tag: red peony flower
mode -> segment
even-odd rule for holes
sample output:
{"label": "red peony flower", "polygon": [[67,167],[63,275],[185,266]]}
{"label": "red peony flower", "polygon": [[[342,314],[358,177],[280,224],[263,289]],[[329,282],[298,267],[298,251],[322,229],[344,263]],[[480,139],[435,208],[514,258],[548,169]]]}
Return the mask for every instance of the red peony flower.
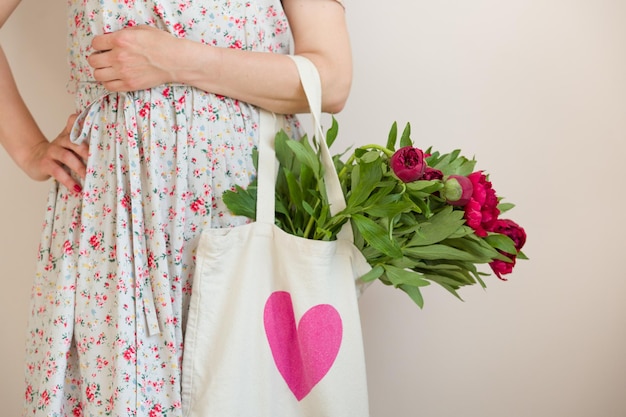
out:
{"label": "red peony flower", "polygon": [[485,237],[488,231],[492,230],[500,212],[497,207],[498,201],[495,191],[485,175],[479,171],[466,176],[472,182],[473,190],[470,200],[465,206],[465,217],[467,225],[474,229],[477,236]]}
{"label": "red peony flower", "polygon": [[392,156],[390,160],[390,164],[393,171],[400,180],[406,183],[415,181],[421,179],[424,174],[426,167],[423,151],[417,148],[410,146],[406,146],[396,151]]}
{"label": "red peony flower", "polygon": [[420,179],[427,180],[438,180],[443,178],[443,174],[440,170],[433,168],[429,167],[426,167],[424,173],[423,177]]}
{"label": "red peony flower", "polygon": [[498,219],[495,224],[492,230],[493,232],[503,234],[507,236],[513,240],[516,250],[520,251],[524,245],[526,241],[526,234],[524,229],[512,220],[508,219]]}
{"label": "red peony flower", "polygon": [[511,262],[507,262],[502,260],[495,260],[489,264],[495,275],[501,280],[506,281],[507,279],[502,277],[502,275],[508,274],[512,272],[514,266],[516,261],[515,257],[511,258]]}
{"label": "red peony flower", "polygon": [[[495,222],[492,232],[499,233],[508,236],[513,242],[518,253],[522,248],[526,241],[526,234],[523,228],[513,221],[508,219],[500,219]],[[497,277],[502,280],[507,280],[501,276],[503,275],[511,273],[516,261],[517,253],[513,254],[507,253],[500,251],[501,253],[509,258],[512,262],[507,262],[500,260],[495,260],[489,264]]]}

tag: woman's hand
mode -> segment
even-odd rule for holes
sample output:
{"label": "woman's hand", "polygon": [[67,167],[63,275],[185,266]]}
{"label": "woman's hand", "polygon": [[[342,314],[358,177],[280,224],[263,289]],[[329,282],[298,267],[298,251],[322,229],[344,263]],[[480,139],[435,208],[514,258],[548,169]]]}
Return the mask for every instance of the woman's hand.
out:
{"label": "woman's hand", "polygon": [[79,178],[85,178],[86,174],[86,167],[85,162],[89,155],[88,145],[84,143],[77,145],[70,141],[70,135],[71,129],[77,116],[76,114],[69,116],[66,126],[62,132],[51,142],[45,141],[40,142],[33,147],[28,159],[24,161],[22,167],[27,174],[33,179],[42,181],[52,177],[71,191],[77,193],[81,192],[82,188],[78,182],[72,175],[72,173]]}
{"label": "woman's hand", "polygon": [[88,57],[88,62],[94,69],[93,73],[95,80],[101,82],[107,90],[116,92],[125,91],[135,91],[154,87],[164,83],[174,81],[173,70],[172,66],[177,62],[175,55],[178,39],[167,32],[148,26],[143,25],[123,29],[118,31],[102,35],[95,36],[92,41],[92,47],[95,52]]}

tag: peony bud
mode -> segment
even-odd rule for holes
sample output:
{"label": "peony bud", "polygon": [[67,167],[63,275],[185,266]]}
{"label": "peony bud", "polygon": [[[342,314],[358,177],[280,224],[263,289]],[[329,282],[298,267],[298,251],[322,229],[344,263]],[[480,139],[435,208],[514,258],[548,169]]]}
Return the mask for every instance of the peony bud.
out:
{"label": "peony bud", "polygon": [[444,181],[444,187],[442,191],[444,197],[448,203],[454,206],[464,206],[469,202],[472,196],[474,188],[472,182],[467,177],[458,175],[451,175]]}
{"label": "peony bud", "polygon": [[512,220],[508,219],[498,219],[495,223],[492,231],[498,233],[503,234],[511,238],[514,243],[516,250],[520,251],[524,245],[526,241],[526,233],[524,229]]}
{"label": "peony bud", "polygon": [[426,167],[422,179],[425,180],[439,180],[443,178],[443,174],[440,170],[433,168],[429,167]]}
{"label": "peony bud", "polygon": [[406,183],[415,181],[421,179],[424,173],[426,166],[424,158],[423,151],[417,148],[410,146],[409,146],[398,149],[392,156],[390,160],[390,164],[393,171],[400,180]]}
{"label": "peony bud", "polygon": [[516,258],[511,256],[511,262],[507,262],[500,260],[495,260],[489,264],[492,270],[499,279],[505,281],[508,280],[501,275],[509,274],[512,272],[516,262]]}

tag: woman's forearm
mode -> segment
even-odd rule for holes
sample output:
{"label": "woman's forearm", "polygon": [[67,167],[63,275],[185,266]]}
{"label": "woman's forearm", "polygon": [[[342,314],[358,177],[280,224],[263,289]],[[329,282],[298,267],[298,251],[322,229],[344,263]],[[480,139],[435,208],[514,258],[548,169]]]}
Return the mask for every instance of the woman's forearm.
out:
{"label": "woman's forearm", "polygon": [[[308,107],[295,66],[289,58],[276,54],[251,52],[232,49],[217,49],[209,50],[210,46],[199,44],[187,43],[180,51],[182,58],[181,62],[190,63],[176,74],[182,82],[193,84],[208,91],[240,99],[278,113],[292,113],[308,111]],[[318,69],[322,84],[322,106],[324,111],[331,113],[338,113],[344,106],[349,94],[352,78],[351,48],[346,26],[344,9],[334,1],[286,0],[283,4],[293,32],[295,48],[294,53],[309,58]]]}
{"label": "woman's forearm", "polygon": [[[174,71],[175,81],[192,85],[207,91],[241,100],[278,113],[295,113],[308,111],[308,105],[301,86],[299,76],[293,61],[284,55],[213,47],[188,41],[180,51],[182,65]],[[329,74],[333,71],[322,57],[311,54],[303,54],[313,61],[319,70],[323,85],[323,107],[326,112],[337,113],[342,109],[350,88],[349,73],[344,78]]]}
{"label": "woman's forearm", "polygon": [[0,46],[0,91],[3,91],[0,95],[0,143],[5,149],[18,166],[25,170],[26,161],[34,148],[42,142],[47,142],[47,140],[37,125],[19,93],[17,88],[4,52]]}
{"label": "woman's forearm", "polygon": [[[130,91],[149,88],[168,82],[188,84],[212,93],[222,95],[258,106],[277,113],[295,113],[307,111],[308,107],[295,65],[289,58],[279,54],[216,47],[189,40],[177,38],[168,33],[149,26],[137,26],[94,37],[92,45],[95,52],[88,59],[93,69],[94,78],[111,91]],[[343,8],[335,1],[285,0],[284,5],[292,30],[295,45],[294,53],[309,58],[319,70],[322,86],[322,107],[325,112],[336,113],[342,109],[348,97],[352,78],[352,64],[349,40]]]}

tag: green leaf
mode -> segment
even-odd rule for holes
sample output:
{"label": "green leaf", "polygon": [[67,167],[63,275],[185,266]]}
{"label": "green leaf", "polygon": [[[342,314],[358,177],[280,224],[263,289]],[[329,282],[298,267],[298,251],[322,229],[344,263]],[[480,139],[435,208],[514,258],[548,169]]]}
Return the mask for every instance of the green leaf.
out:
{"label": "green leaf", "polygon": [[511,203],[501,203],[497,206],[500,211],[501,214],[506,212],[510,210],[515,207],[515,204]]}
{"label": "green leaf", "polygon": [[289,200],[296,208],[302,205],[303,198],[303,194],[297,179],[291,171],[284,169],[284,173],[288,187],[289,195]]}
{"label": "green leaf", "polygon": [[381,158],[380,153],[378,150],[370,150],[358,158],[361,165],[364,164],[371,164],[375,162],[379,164],[381,163],[379,162]]}
{"label": "green leaf", "polygon": [[362,282],[370,282],[375,280],[379,278],[385,272],[383,267],[379,265],[378,265],[374,267],[364,275],[359,278]]}
{"label": "green leaf", "polygon": [[297,171],[294,165],[295,159],[295,155],[287,143],[293,140],[282,130],[276,134],[275,141],[275,149],[276,157],[280,165],[286,169],[292,171]]}
{"label": "green leaf", "polygon": [[[383,199],[390,199],[393,197],[389,194],[395,189],[396,184],[388,184],[388,182],[379,182],[376,187],[373,191],[368,199],[360,206],[354,207],[349,205],[349,211],[353,213],[356,212],[368,212],[369,208],[376,206],[378,204],[386,204],[379,202]],[[394,197],[393,201],[398,201],[398,199]]]}
{"label": "green leaf", "polygon": [[326,141],[327,145],[329,148],[332,146],[336,139],[338,135],[338,131],[339,127],[337,121],[334,116],[332,118],[332,122],[331,127],[327,130],[326,137]]}
{"label": "green leaf", "polygon": [[472,234],[460,239],[446,239],[443,243],[458,249],[470,255],[474,255],[475,257],[474,263],[486,263],[491,261],[494,259],[503,259],[505,258],[483,239]]}
{"label": "green leaf", "polygon": [[442,259],[451,260],[458,260],[476,262],[486,261],[485,259],[477,256],[477,255],[443,244],[434,244],[434,245],[415,247],[406,247],[402,250],[405,255],[424,260],[438,260]]}
{"label": "green leaf", "polygon": [[364,211],[368,216],[376,218],[395,218],[399,214],[409,212],[414,206],[413,202],[402,200],[396,202],[398,195],[391,195],[382,199],[376,204],[365,209]]}
{"label": "green leaf", "polygon": [[404,284],[416,287],[427,286],[431,283],[424,278],[423,274],[410,270],[404,269],[387,264],[383,266],[386,275],[389,281],[396,287],[398,287]]}
{"label": "green leaf", "polygon": [[426,221],[420,224],[419,228],[407,246],[425,246],[440,242],[447,238],[458,230],[464,223],[464,212],[459,210],[453,210],[453,206],[448,206],[431,217]]}
{"label": "green leaf", "polygon": [[476,283],[476,282],[472,275],[469,271],[463,269],[453,270],[448,270],[442,269],[434,273],[424,273],[429,280],[431,276],[436,277],[436,280],[444,282],[457,288],[463,286],[472,285]]}
{"label": "green leaf", "polygon": [[400,142],[400,146],[403,147],[409,146],[413,146],[413,143],[410,137],[411,133],[411,127],[410,123],[407,122],[406,126],[405,127],[401,136]]}
{"label": "green leaf", "polygon": [[257,190],[256,186],[250,185],[246,190],[236,184],[235,191],[229,190],[223,193],[223,201],[231,212],[236,215],[247,217],[255,221],[256,217],[256,206]]}
{"label": "green leaf", "polygon": [[352,185],[352,189],[347,202],[348,206],[352,207],[356,207],[360,205],[369,197],[380,182],[382,177],[382,171],[379,162],[375,161],[371,163],[362,163],[354,167],[353,172]]}
{"label": "green leaf", "polygon": [[420,191],[432,189],[434,191],[438,190],[442,188],[441,186],[442,182],[439,180],[417,180],[419,181],[414,181],[406,184],[407,189],[414,191]]}
{"label": "green leaf", "polygon": [[402,251],[395,241],[389,239],[387,230],[367,217],[359,214],[356,214],[352,216],[353,223],[361,234],[366,242],[370,244],[374,248],[386,255],[392,258],[398,258],[402,257]]}
{"label": "green leaf", "polygon": [[394,152],[397,139],[397,124],[398,123],[394,122],[391,128],[388,136],[388,140],[386,146],[386,148]]}
{"label": "green leaf", "polygon": [[419,308],[423,308],[424,304],[424,302],[423,297],[419,288],[420,287],[415,287],[408,285],[401,285],[399,288],[407,294],[415,303]]}
{"label": "green leaf", "polygon": [[300,142],[291,140],[285,143],[291,148],[299,162],[305,165],[310,168],[317,179],[321,178],[321,168],[320,161],[317,154],[315,152],[308,144],[308,142]]}
{"label": "green leaf", "polygon": [[433,275],[429,275],[426,277],[439,285],[445,289],[457,298],[462,301],[464,301],[463,300],[458,293],[457,290],[459,286],[449,282],[444,278],[446,277],[441,277]]}
{"label": "green leaf", "polygon": [[484,238],[487,243],[494,248],[510,254],[516,254],[517,250],[514,243],[512,239],[506,235],[494,233]]}
{"label": "green leaf", "polygon": [[463,226],[459,227],[455,232],[448,237],[448,239],[453,239],[462,238],[466,236],[473,235],[474,231],[471,227],[463,225]]}
{"label": "green leaf", "polygon": [[432,154],[428,159],[429,161],[429,166],[441,170],[444,176],[451,175],[461,175],[466,176],[473,172],[476,161],[474,160],[470,160],[463,156],[460,156],[460,151],[458,149],[450,153],[438,155],[438,152],[434,158]]}

